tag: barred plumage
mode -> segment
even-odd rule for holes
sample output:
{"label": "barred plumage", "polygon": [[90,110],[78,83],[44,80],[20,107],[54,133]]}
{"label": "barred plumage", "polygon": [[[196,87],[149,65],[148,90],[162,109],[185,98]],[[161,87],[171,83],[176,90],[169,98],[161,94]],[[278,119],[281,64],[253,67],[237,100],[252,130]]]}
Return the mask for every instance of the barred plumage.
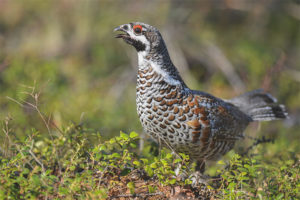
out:
{"label": "barred plumage", "polygon": [[243,137],[243,132],[250,122],[256,120],[260,121],[265,120],[271,120],[283,118],[287,116],[284,106],[276,103],[276,99],[269,94],[259,90],[252,91],[230,100],[224,100],[215,97],[207,93],[189,89],[184,82],[170,59],[166,46],[159,31],[155,28],[149,25],[138,22],[118,26],[115,30],[126,33],[117,35],[118,38],[123,38],[125,42],[134,46],[138,52],[138,56],[137,93],[136,100],[138,116],[145,131],[155,140],[161,143],[176,152],[180,152],[188,154],[192,159],[201,163],[207,160],[216,160],[233,148],[235,142]]}

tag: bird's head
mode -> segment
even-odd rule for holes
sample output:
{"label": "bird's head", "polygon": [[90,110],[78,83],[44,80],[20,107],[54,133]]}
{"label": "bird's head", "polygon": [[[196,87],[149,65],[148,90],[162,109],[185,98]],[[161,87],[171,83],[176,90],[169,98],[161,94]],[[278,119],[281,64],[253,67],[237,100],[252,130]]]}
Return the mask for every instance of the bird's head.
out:
{"label": "bird's head", "polygon": [[117,38],[121,38],[127,43],[135,47],[138,53],[139,68],[148,67],[150,66],[154,68],[155,71],[163,76],[165,81],[172,85],[177,85],[179,84],[186,87],[178,72],[176,68],[173,64],[169,56],[166,46],[162,37],[159,31],[154,27],[145,23],[137,22],[130,23],[121,25],[114,29],[114,31],[119,31],[124,32],[115,36]]}
{"label": "bird's head", "polygon": [[162,40],[161,34],[159,32],[156,28],[150,25],[144,23],[138,22],[132,22],[134,23],[125,24],[121,25],[114,29],[114,31],[119,31],[124,32],[115,36],[117,38],[121,38],[127,43],[135,47],[138,52],[144,52],[145,54],[149,53],[152,49],[156,48],[161,45],[160,44]]}

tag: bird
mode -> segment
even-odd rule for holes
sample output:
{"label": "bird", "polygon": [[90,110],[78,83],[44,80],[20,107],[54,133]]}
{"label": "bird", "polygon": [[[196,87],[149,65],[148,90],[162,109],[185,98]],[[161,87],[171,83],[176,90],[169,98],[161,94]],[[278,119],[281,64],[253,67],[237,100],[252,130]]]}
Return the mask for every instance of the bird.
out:
{"label": "bird", "polygon": [[136,49],[138,56],[138,62],[136,92],[136,102],[138,117],[145,132],[149,135],[157,142],[177,153],[183,153],[189,156],[192,161],[196,162],[196,170],[204,174],[206,161],[214,161],[219,159],[234,147],[235,142],[244,138],[244,131],[251,122],[258,121],[268,121],[287,118],[288,114],[284,105],[278,103],[276,98],[261,89],[257,89],[243,94],[230,99],[222,99],[205,92],[190,89],[185,83],[171,59],[162,36],[158,29],[150,25],[140,22],[131,22],[131,23],[120,25],[113,30],[119,33],[114,37],[123,39],[128,44],[132,46]]}

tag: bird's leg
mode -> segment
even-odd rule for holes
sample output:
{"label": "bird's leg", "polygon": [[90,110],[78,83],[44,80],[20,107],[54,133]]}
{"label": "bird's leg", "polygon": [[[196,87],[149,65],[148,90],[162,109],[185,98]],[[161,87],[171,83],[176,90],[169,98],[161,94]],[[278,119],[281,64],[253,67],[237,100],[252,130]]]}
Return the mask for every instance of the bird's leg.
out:
{"label": "bird's leg", "polygon": [[144,145],[146,133],[144,130],[141,135],[140,133],[139,146],[139,152],[142,152],[144,148]]}
{"label": "bird's leg", "polygon": [[177,165],[174,171],[175,173],[175,177],[182,181],[186,180],[188,177],[188,172],[186,170],[182,169],[182,164],[181,163],[177,164]]}
{"label": "bird's leg", "polygon": [[197,161],[195,170],[198,171],[203,174],[205,170],[205,161],[203,160],[199,161]]}
{"label": "bird's leg", "polygon": [[[175,165],[176,167],[174,171],[175,173],[175,177],[183,181],[188,178],[188,174],[186,170],[184,170],[183,165],[183,164],[179,162],[180,163],[178,163]],[[174,156],[182,158],[177,154],[177,153],[173,151],[172,154]],[[188,166],[187,168],[189,168]]]}
{"label": "bird's leg", "polygon": [[[183,180],[187,178],[187,175],[185,171],[182,171],[182,165],[181,163],[177,163],[176,166],[175,170],[174,170],[176,178],[177,177],[178,177]],[[174,155],[178,157],[179,155],[173,151],[172,153],[173,157]]]}
{"label": "bird's leg", "polygon": [[177,165],[174,171],[176,176],[178,177],[180,175],[181,167],[182,169],[182,164],[180,163],[178,164]]}
{"label": "bird's leg", "polygon": [[199,185],[200,184],[206,184],[208,180],[209,176],[208,175],[204,175],[205,167],[205,160],[199,160],[198,162],[197,160],[195,171],[192,175],[191,173],[190,179],[192,180],[192,186],[195,187]]}

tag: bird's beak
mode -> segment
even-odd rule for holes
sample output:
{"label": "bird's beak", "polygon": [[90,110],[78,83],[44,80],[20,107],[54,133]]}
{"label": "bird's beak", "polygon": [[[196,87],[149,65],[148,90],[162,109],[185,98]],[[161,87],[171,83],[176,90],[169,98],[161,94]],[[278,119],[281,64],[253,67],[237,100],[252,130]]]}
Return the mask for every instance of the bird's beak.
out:
{"label": "bird's beak", "polygon": [[115,32],[118,31],[122,31],[121,26],[116,27],[113,31]]}
{"label": "bird's beak", "polygon": [[114,37],[117,38],[124,38],[122,39],[127,38],[129,38],[130,37],[128,33],[126,32],[128,31],[123,28],[124,25],[122,25],[117,27],[112,31],[116,32],[117,31],[121,31],[125,33],[122,33],[118,34]]}

